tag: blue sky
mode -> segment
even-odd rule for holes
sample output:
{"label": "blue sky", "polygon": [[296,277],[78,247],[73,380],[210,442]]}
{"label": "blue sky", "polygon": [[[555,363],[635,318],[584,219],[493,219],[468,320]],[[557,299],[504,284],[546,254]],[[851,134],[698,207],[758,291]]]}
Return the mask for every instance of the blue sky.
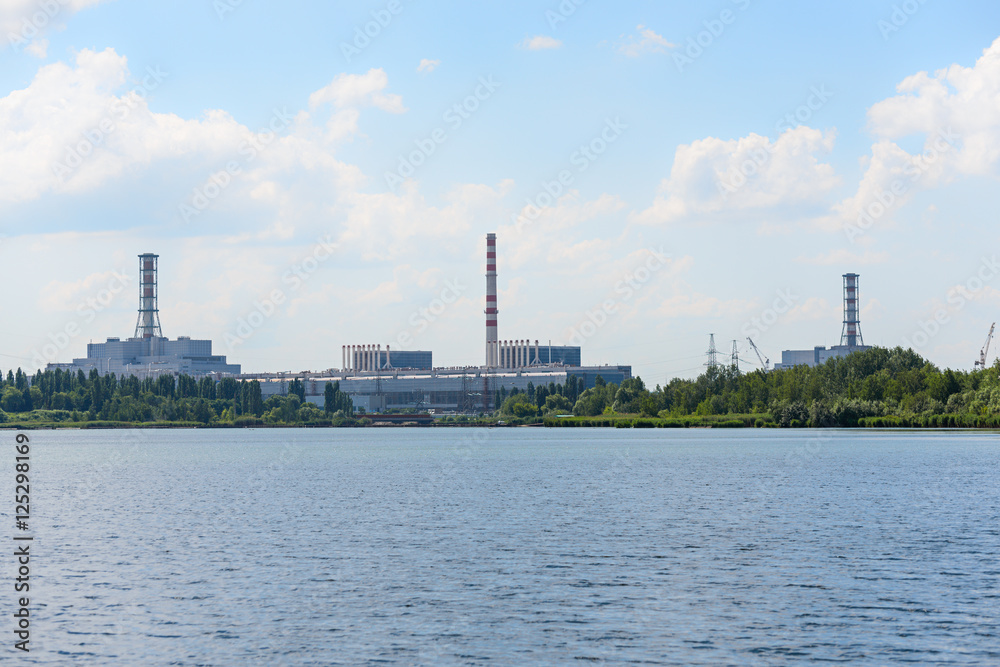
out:
{"label": "blue sky", "polygon": [[[134,327],[136,254],[161,254],[161,317],[165,334],[213,338],[217,350],[248,370],[317,370],[340,365],[340,345],[375,343],[433,351],[440,366],[482,362],[485,233],[498,233],[501,337],[582,344],[585,363],[629,363],[651,384],[698,374],[710,332],[727,352],[736,338],[745,356],[748,334],[774,362],[782,349],[838,344],[841,330],[841,273],[861,273],[864,341],[884,345],[910,344],[940,366],[970,368],[1000,307],[995,212],[1000,132],[1000,5],[984,2],[767,3],[751,0],[711,2],[337,2],[181,1],[169,5],[111,0],[0,1],[0,221],[0,266],[7,285],[7,322],[0,326],[0,368],[84,356],[86,341],[131,334]],[[354,42],[367,26],[373,38]]]}

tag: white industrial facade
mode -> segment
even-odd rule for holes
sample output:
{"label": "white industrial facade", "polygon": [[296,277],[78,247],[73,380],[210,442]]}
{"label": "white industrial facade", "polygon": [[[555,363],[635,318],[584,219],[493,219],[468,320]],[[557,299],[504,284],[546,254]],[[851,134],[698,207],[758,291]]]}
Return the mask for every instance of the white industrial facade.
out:
{"label": "white industrial facade", "polygon": [[323,407],[326,382],[338,382],[340,390],[350,395],[356,408],[363,408],[367,411],[382,411],[388,409],[405,409],[477,412],[493,410],[493,393],[503,388],[509,393],[512,389],[526,390],[529,383],[535,385],[564,384],[570,376],[582,378],[586,388],[594,387],[598,375],[607,383],[617,384],[632,377],[631,366],[603,366],[581,367],[562,366],[505,370],[478,368],[435,369],[430,371],[346,372],[331,370],[323,372],[243,374],[239,379],[260,381],[264,398],[277,395],[287,395],[289,384],[297,378],[304,383],[306,400]]}
{"label": "white industrial facade", "polygon": [[104,343],[90,343],[87,347],[87,357],[74,359],[72,363],[48,364],[47,370],[59,369],[73,371],[82,370],[86,375],[94,368],[102,375],[113,373],[117,375],[134,375],[140,378],[170,374],[175,375],[184,374],[199,378],[208,375],[238,375],[241,371],[241,365],[227,363],[225,356],[212,354],[212,341],[180,337],[176,340],[159,337],[133,338],[123,341],[118,338],[110,338]]}

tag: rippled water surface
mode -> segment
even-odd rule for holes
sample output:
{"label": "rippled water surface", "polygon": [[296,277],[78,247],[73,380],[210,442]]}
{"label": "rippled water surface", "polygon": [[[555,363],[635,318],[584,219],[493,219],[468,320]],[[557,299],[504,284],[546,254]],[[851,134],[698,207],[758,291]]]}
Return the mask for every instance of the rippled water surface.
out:
{"label": "rippled water surface", "polygon": [[[523,664],[798,664],[817,660],[858,664],[1000,665],[1000,435],[947,432],[518,429],[432,429],[32,432],[32,638],[27,663],[136,665]],[[13,558],[3,566],[4,654],[12,656]],[[12,499],[13,451],[3,463],[2,497]],[[11,533],[13,503],[0,506]]]}

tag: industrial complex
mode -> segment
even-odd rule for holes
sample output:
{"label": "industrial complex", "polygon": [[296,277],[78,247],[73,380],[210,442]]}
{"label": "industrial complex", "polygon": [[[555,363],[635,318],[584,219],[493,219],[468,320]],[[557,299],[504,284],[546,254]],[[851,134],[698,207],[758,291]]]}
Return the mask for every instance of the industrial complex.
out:
{"label": "industrial complex", "polygon": [[539,338],[500,339],[498,332],[496,234],[487,234],[486,279],[486,338],[484,365],[447,368],[434,368],[432,351],[392,350],[388,344],[342,345],[340,367],[317,371],[242,374],[239,364],[228,364],[224,356],[212,355],[212,341],[180,337],[172,341],[162,335],[158,306],[158,255],[148,253],[139,256],[140,287],[139,312],[134,336],[128,339],[110,338],[104,343],[88,343],[87,357],[48,365],[48,369],[134,375],[141,378],[165,374],[220,378],[228,376],[260,382],[263,398],[287,394],[291,381],[298,379],[304,384],[306,400],[322,406],[326,382],[338,382],[341,391],[350,395],[356,407],[373,413],[397,408],[469,413],[488,412],[496,409],[495,396],[500,390],[527,389],[528,385],[564,384],[569,378],[579,378],[586,387],[594,387],[598,377],[616,385],[633,376],[630,365],[583,366],[581,347],[541,344]]}
{"label": "industrial complex", "polygon": [[89,343],[87,349],[87,357],[74,359],[72,363],[49,363],[46,369],[81,370],[88,374],[94,368],[101,374],[134,375],[141,378],[166,374],[184,374],[196,377],[211,375],[240,375],[240,364],[228,364],[225,356],[212,355],[212,340],[196,340],[183,336],[173,341],[163,337],[159,319],[158,300],[158,255],[147,253],[139,256],[139,313],[133,337],[123,341],[116,337],[108,338],[105,343]]}
{"label": "industrial complex", "polygon": [[[108,338],[106,342],[88,344],[86,357],[48,365],[48,369],[134,375],[141,378],[184,374],[196,377],[233,377],[260,382],[263,398],[288,394],[290,382],[298,380],[304,384],[306,400],[322,406],[326,382],[337,382],[341,391],[351,396],[355,406],[369,412],[404,409],[465,413],[477,413],[495,411],[497,394],[535,386],[566,383],[570,378],[578,378],[587,388],[595,386],[598,378],[616,385],[632,377],[631,365],[583,366],[581,347],[544,344],[537,338],[500,339],[498,325],[497,276],[497,238],[492,232],[486,238],[485,359],[483,365],[443,368],[434,367],[432,351],[390,349],[386,344],[341,345],[341,367],[317,371],[242,374],[240,365],[228,363],[225,356],[212,354],[212,341],[180,336],[174,341],[162,336],[158,305],[158,255],[147,253],[139,256],[139,313],[133,338]],[[859,274],[850,273],[843,275],[844,311],[841,344],[833,347],[818,346],[807,350],[784,350],[774,369],[790,368],[797,365],[817,366],[829,359],[868,349],[863,340],[859,315]],[[709,365],[713,365],[716,353],[713,336]],[[752,340],[749,345],[761,356]],[[765,371],[769,362],[761,358]]]}
{"label": "industrial complex", "polygon": [[861,331],[859,307],[859,275],[854,273],[843,274],[844,301],[843,306],[844,317],[840,345],[829,347],[819,346],[806,350],[782,350],[781,362],[774,365],[775,370],[789,368],[797,365],[816,366],[824,364],[828,359],[846,356],[851,353],[870,349],[864,343]]}

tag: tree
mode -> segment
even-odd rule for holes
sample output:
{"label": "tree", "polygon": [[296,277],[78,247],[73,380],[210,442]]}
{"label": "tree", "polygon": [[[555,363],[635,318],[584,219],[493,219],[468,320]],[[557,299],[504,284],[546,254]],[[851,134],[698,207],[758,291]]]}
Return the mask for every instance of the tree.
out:
{"label": "tree", "polygon": [[235,378],[229,377],[225,377],[220,380],[217,390],[217,394],[218,398],[226,400],[231,400],[235,397],[238,387],[238,383]]}
{"label": "tree", "polygon": [[613,408],[615,412],[632,414],[641,412],[642,400],[649,394],[640,378],[630,378],[623,381],[614,398]]}
{"label": "tree", "polygon": [[511,396],[504,401],[501,410],[501,414],[510,415],[516,417],[532,417],[537,415],[537,406],[523,393],[518,393]]}
{"label": "tree", "polygon": [[567,414],[572,412],[573,408],[573,404],[568,397],[562,395],[556,394],[547,397],[543,409],[545,413]]}
{"label": "tree", "polygon": [[0,405],[4,412],[11,413],[22,412],[23,404],[22,392],[12,386],[7,386],[4,391],[0,401]]}
{"label": "tree", "polygon": [[328,416],[336,411],[334,402],[336,391],[332,382],[327,381],[324,390],[324,411]]}

